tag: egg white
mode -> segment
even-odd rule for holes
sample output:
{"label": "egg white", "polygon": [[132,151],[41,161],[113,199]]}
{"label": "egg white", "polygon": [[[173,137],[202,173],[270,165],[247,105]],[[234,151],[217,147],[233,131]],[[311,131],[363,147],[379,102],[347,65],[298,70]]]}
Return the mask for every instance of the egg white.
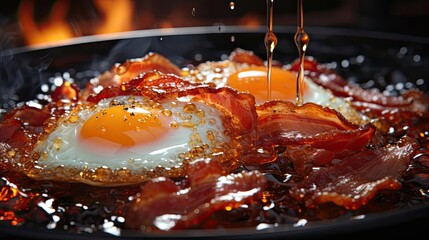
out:
{"label": "egg white", "polygon": [[316,84],[309,78],[305,76],[304,81],[307,87],[306,93],[304,95],[304,103],[309,102],[315,103],[322,106],[327,107],[334,109],[340,113],[348,120],[353,123],[357,124],[361,124],[370,120],[368,117],[354,109],[351,105],[351,102],[346,99],[334,96],[330,90],[326,89],[321,86]]}

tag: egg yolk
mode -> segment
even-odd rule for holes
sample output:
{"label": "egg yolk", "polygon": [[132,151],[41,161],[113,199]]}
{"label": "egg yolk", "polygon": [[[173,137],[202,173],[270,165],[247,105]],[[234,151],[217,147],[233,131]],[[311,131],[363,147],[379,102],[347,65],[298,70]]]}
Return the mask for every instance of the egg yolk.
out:
{"label": "egg yolk", "polygon": [[167,134],[168,130],[163,125],[161,121],[157,115],[146,109],[132,106],[131,107],[123,106],[114,106],[104,110],[103,110],[95,114],[84,123],[80,132],[82,138],[96,144],[101,145],[114,143],[122,147],[129,147],[140,144],[149,144],[157,139],[161,139],[163,135]]}
{"label": "egg yolk", "polygon": [[[240,70],[230,75],[227,81],[227,85],[231,86],[231,87],[243,92],[248,92],[255,96],[256,103],[261,103],[267,100],[268,97],[267,68],[259,66],[257,67],[251,67]],[[280,99],[292,101],[294,102],[297,96],[296,89],[296,85],[297,75],[290,71],[284,70],[278,67],[273,67],[271,74],[271,99]],[[304,84],[304,96],[307,89]]]}

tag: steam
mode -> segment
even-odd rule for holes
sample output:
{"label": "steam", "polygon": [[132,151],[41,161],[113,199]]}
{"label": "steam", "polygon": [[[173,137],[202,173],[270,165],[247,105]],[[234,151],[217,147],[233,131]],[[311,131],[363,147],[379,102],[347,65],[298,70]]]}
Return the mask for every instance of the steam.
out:
{"label": "steam", "polygon": [[17,65],[14,61],[14,57],[10,48],[14,42],[14,35],[9,33],[4,35],[0,40],[0,96],[0,109],[8,109],[15,106],[16,101],[18,100],[18,96],[16,94],[17,89],[21,87],[23,83],[23,78],[21,73]]}
{"label": "steam", "polygon": [[18,103],[30,100],[34,98],[36,92],[40,90],[40,86],[44,83],[45,78],[43,73],[50,65],[52,61],[52,58],[48,56],[32,57],[26,53],[15,53],[13,49],[6,49],[1,51],[0,60],[0,108],[3,111],[16,107]]}

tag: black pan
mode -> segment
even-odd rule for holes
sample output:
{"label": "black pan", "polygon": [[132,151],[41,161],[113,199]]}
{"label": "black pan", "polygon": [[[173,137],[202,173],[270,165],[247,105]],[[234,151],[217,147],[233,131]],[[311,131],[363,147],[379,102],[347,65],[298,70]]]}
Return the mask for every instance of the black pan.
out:
{"label": "black pan", "polygon": [[[44,91],[42,86],[50,85],[55,77],[72,78],[81,86],[116,63],[127,59],[141,57],[150,52],[157,52],[167,57],[179,67],[211,60],[221,60],[237,47],[253,51],[261,57],[265,59],[265,48],[263,42],[265,28],[220,27],[214,26],[173,29],[139,31],[102,37],[83,37],[62,45],[2,50],[1,54],[0,69],[0,106],[7,110],[24,101],[34,99]],[[113,234],[100,231],[93,233],[82,231],[78,233],[65,229],[47,229],[46,224],[35,221],[15,228],[7,222],[0,221],[0,237],[34,239],[54,239],[159,238],[180,238],[269,239],[281,238],[288,239],[312,239],[316,238],[337,239],[348,237],[365,237],[414,236],[425,231],[425,226],[429,218],[429,197],[424,201],[417,201],[403,193],[404,202],[391,209],[376,213],[357,216],[346,216],[336,219],[310,223],[299,227],[289,224],[284,224],[259,230],[252,228],[218,229],[214,230],[190,230],[161,234],[150,234],[123,229]],[[365,87],[375,87],[382,90],[387,89],[399,92],[404,89],[416,87],[427,93],[429,92],[429,39],[417,37],[376,32],[355,31],[347,29],[317,28],[309,28],[305,29],[311,37],[307,55],[314,56],[319,62],[332,64],[338,73],[349,81],[358,83]],[[276,27],[276,31],[279,41],[274,54],[274,58],[284,64],[289,63],[297,58],[297,51],[293,41],[294,27]],[[5,207],[0,204],[0,211]],[[421,189],[427,193],[428,189]]]}

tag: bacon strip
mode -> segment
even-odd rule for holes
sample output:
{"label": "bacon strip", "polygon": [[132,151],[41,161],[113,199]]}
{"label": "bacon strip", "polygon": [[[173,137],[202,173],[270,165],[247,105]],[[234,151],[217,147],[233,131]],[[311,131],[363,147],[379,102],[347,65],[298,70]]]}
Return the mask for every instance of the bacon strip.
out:
{"label": "bacon strip", "polygon": [[[352,105],[358,110],[365,110],[377,116],[380,116],[384,113],[390,111],[400,112],[405,114],[410,113],[420,113],[428,111],[429,103],[429,99],[422,91],[412,90],[406,92],[400,96],[387,96],[378,91],[372,90],[366,90],[357,85],[347,83],[347,81],[330,69],[325,67],[312,58],[307,58],[305,61],[306,70],[311,72],[306,76],[311,78],[316,83],[326,88],[331,90],[334,95],[340,97],[350,97],[352,100]],[[291,70],[296,71],[298,70],[299,60],[297,60],[291,65]]]}
{"label": "bacon strip", "polygon": [[349,209],[356,209],[365,204],[376,195],[379,190],[386,189],[396,190],[402,188],[399,181],[406,170],[415,152],[419,146],[415,140],[409,137],[404,137],[395,145],[388,146],[370,150],[362,151],[345,158],[339,163],[333,166],[327,167],[320,170],[309,175],[306,179],[290,190],[290,194],[295,198],[301,201],[305,201],[306,207],[314,207],[318,204],[331,202]]}
{"label": "bacon strip", "polygon": [[258,121],[258,143],[262,146],[291,146],[289,145],[310,146],[316,149],[321,149],[326,152],[320,152],[323,164],[335,157],[342,156],[362,150],[368,144],[375,132],[375,127],[369,123],[361,126],[350,123],[341,115],[334,110],[328,108],[324,108],[316,104],[311,103],[307,103],[301,106],[297,106],[290,102],[282,101],[271,101],[257,107]]}
{"label": "bacon strip", "polygon": [[9,112],[5,113],[2,117],[2,123],[6,123],[15,122],[15,123],[27,126],[38,127],[42,126],[46,120],[50,117],[50,115],[47,111],[26,105],[23,106],[15,109]]}
{"label": "bacon strip", "polygon": [[229,59],[230,60],[239,63],[246,63],[250,65],[260,66],[264,66],[264,63],[262,59],[255,55],[252,51],[248,51],[238,48],[237,48],[230,54]]}
{"label": "bacon strip", "polygon": [[[15,124],[0,124],[0,142],[8,144],[10,147],[15,148],[21,148],[25,146],[25,144],[28,140],[28,138],[19,125]],[[5,146],[1,146],[0,149],[1,149]]]}
{"label": "bacon strip", "polygon": [[165,74],[170,74],[179,76],[181,72],[180,68],[172,63],[165,57],[156,53],[148,53],[145,57],[141,58],[127,60],[123,63],[114,65],[111,70],[104,73],[98,78],[88,83],[84,90],[82,92],[80,96],[81,100],[86,100],[90,95],[96,93],[95,88],[99,87],[106,88],[112,86],[119,86],[132,80],[145,73],[154,71],[161,72]]}
{"label": "bacon strip", "polygon": [[173,74],[179,76],[182,70],[165,57],[159,54],[151,52],[142,58],[132,59],[127,60],[123,63],[117,64],[111,69],[111,73],[119,76],[120,83],[124,83],[129,81],[144,73],[156,70],[165,74]]}
{"label": "bacon strip", "polygon": [[138,77],[130,81],[119,86],[110,86],[104,89],[97,94],[89,96],[87,100],[94,103],[98,103],[100,100],[117,96],[131,95],[140,96],[146,96],[155,99],[163,98],[167,95],[195,88],[199,86],[205,86],[207,85],[198,84],[189,82],[182,79],[177,76],[169,74],[164,74],[156,71],[152,71],[141,75]]}
{"label": "bacon strip", "polygon": [[15,109],[3,115],[0,125],[0,142],[5,143],[9,146],[13,148],[23,148],[30,139],[32,134],[37,134],[43,131],[43,125],[46,120],[50,117],[49,113],[41,109],[25,105]]}
{"label": "bacon strip", "polygon": [[215,161],[202,161],[188,165],[188,172],[189,179],[188,181],[189,187],[181,187],[175,184],[172,180],[168,179],[149,182],[145,185],[140,195],[132,204],[126,216],[126,227],[135,229],[158,230],[170,231],[169,230],[190,228],[202,223],[215,212],[226,208],[231,209],[237,208],[244,203],[249,203],[261,197],[261,191],[264,187],[266,183],[265,177],[257,171],[234,174],[224,175],[221,166]]}
{"label": "bacon strip", "polygon": [[320,72],[309,75],[309,76],[313,81],[322,86],[331,90],[335,96],[344,97],[352,97],[352,105],[358,110],[364,110],[369,109],[373,114],[380,115],[386,110],[391,111],[390,110],[408,112],[423,112],[427,111],[429,101],[423,92],[412,90],[401,96],[387,96],[378,91],[373,91],[362,89],[360,86],[352,84],[347,84],[345,80],[335,73],[325,70],[320,70]]}
{"label": "bacon strip", "polygon": [[221,88],[211,91],[206,91],[195,96],[192,100],[195,101],[197,100],[203,102],[213,104],[219,109],[227,112],[227,115],[231,117],[234,124],[230,127],[237,126],[241,126],[241,131],[240,135],[246,134],[250,134],[255,135],[258,122],[257,124],[257,117],[255,103],[255,99],[252,95],[245,93],[239,93],[229,88]]}
{"label": "bacon strip", "polygon": [[75,102],[78,101],[78,98],[80,90],[78,86],[76,84],[68,82],[64,82],[62,85],[57,87],[51,94],[52,101],[56,102],[59,101],[63,100],[67,100]]}

